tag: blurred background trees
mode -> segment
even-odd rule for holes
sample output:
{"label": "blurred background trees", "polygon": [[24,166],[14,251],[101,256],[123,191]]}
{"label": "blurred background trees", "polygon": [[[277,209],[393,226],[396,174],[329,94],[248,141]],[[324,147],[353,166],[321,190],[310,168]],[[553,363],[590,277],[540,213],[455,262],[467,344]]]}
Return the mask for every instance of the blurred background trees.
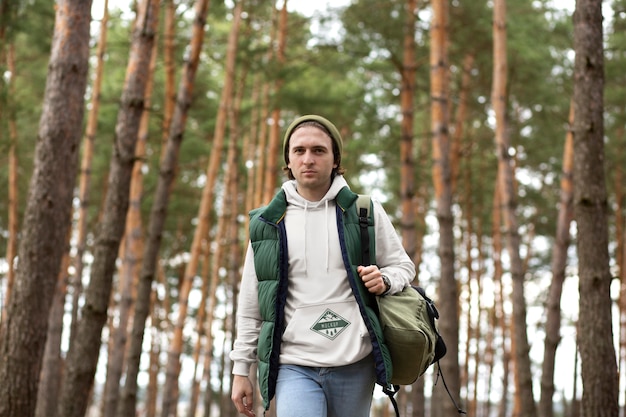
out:
{"label": "blurred background trees", "polygon": [[[319,113],[331,119],[343,133],[347,181],[356,192],[370,193],[383,202],[419,271],[416,280],[436,299],[442,315],[441,330],[453,350],[441,363],[451,390],[471,416],[528,415],[527,400],[534,397],[539,416],[578,415],[584,385],[576,352],[586,333],[577,331],[579,303],[578,283],[588,278],[576,250],[581,238],[574,214],[572,187],[575,84],[574,6],[548,0],[477,2],[355,0],[317,5],[301,0],[278,1],[138,0],[134,2],[94,1],[89,34],[72,32],[91,47],[87,56],[70,55],[69,86],[56,87],[55,96],[69,99],[70,89],[86,82],[81,108],[45,106],[57,66],[52,50],[59,35],[58,14],[70,0],[50,4],[40,1],[4,0],[0,8],[0,180],[6,191],[0,199],[0,369],[7,373],[15,366],[34,377],[27,383],[0,384],[0,416],[23,415],[157,416],[232,416],[229,351],[236,331],[233,326],[241,261],[247,240],[247,211],[266,202],[283,180],[280,149],[284,127],[300,114]],[[584,188],[605,187],[606,258],[599,259],[603,289],[598,296],[613,326],[606,352],[615,351],[619,371],[626,361],[625,222],[623,59],[626,50],[624,0],[614,0],[603,5],[604,74],[602,99],[585,93],[576,97],[600,108],[604,133],[591,140],[603,148],[603,157],[588,162],[605,175]],[[451,407],[435,374],[431,372],[398,394],[403,416],[448,415]],[[33,212],[51,213],[63,204],[53,192],[66,181],[72,209],[61,222]],[[42,128],[72,115],[78,119],[69,133]],[[388,400],[378,394],[371,415],[384,417],[390,412]],[[49,139],[57,152],[75,152],[76,161],[52,153],[36,154]],[[54,261],[46,264],[34,249],[42,243],[56,250],[43,251]],[[600,9],[601,1],[579,0],[580,5]],[[40,293],[24,302],[25,285]],[[13,361],[22,347],[28,363]],[[35,233],[38,223],[50,234]],[[615,389],[626,390],[623,378]],[[84,64],[89,74],[76,70]]]}

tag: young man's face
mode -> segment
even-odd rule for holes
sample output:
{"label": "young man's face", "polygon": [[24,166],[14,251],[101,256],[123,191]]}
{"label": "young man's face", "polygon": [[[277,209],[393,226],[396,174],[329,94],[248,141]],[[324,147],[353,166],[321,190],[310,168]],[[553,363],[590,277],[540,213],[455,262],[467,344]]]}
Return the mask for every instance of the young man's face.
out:
{"label": "young man's face", "polygon": [[287,166],[291,169],[293,175],[297,183],[298,192],[304,197],[312,201],[318,201],[324,196],[330,187],[331,179],[331,173],[337,166],[334,161],[332,145],[332,139],[323,131],[315,127],[310,126],[306,126],[297,129],[291,136],[289,140],[289,162]]}

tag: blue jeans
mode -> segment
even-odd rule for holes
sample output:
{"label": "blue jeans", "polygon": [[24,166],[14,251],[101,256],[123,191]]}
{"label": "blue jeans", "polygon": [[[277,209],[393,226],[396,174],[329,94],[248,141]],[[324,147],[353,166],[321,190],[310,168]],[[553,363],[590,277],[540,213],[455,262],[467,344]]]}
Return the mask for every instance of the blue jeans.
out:
{"label": "blue jeans", "polygon": [[276,394],[276,405],[277,417],[369,417],[375,381],[375,369],[372,357],[370,355],[364,359],[354,364],[338,367],[324,368],[293,365],[280,365],[277,381]]}

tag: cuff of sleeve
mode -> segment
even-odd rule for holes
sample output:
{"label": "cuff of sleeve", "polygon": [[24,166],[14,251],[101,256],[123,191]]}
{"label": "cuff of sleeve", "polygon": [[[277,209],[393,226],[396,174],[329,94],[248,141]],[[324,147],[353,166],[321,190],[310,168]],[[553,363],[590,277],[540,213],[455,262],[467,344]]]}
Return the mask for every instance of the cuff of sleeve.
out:
{"label": "cuff of sleeve", "polygon": [[251,364],[250,364],[246,362],[235,362],[233,365],[232,375],[236,375],[245,376],[249,376]]}

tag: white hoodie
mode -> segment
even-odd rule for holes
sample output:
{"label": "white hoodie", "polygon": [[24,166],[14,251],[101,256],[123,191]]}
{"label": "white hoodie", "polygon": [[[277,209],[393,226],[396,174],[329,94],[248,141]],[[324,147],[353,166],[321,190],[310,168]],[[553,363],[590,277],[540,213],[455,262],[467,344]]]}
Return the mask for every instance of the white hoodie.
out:
{"label": "white hoodie", "polygon": [[[283,185],[288,204],[285,220],[289,259],[289,275],[288,292],[285,309],[285,328],[281,346],[280,363],[319,367],[341,366],[356,362],[368,355],[372,349],[368,333],[351,290],[341,255],[336,219],[335,196],[347,184],[343,176],[336,176],[325,196],[318,202],[308,201],[298,194],[295,181],[287,181]],[[230,356],[234,362],[233,373],[239,375],[248,375],[250,366],[256,359],[256,347],[261,320],[258,310],[257,281],[254,267],[252,250],[249,245],[245,261],[239,298],[237,323],[238,337]],[[391,293],[398,292],[408,285],[415,275],[414,265],[406,253],[397,234],[380,203],[373,199],[376,233],[376,247],[377,263],[382,273],[389,277],[391,284]]]}

